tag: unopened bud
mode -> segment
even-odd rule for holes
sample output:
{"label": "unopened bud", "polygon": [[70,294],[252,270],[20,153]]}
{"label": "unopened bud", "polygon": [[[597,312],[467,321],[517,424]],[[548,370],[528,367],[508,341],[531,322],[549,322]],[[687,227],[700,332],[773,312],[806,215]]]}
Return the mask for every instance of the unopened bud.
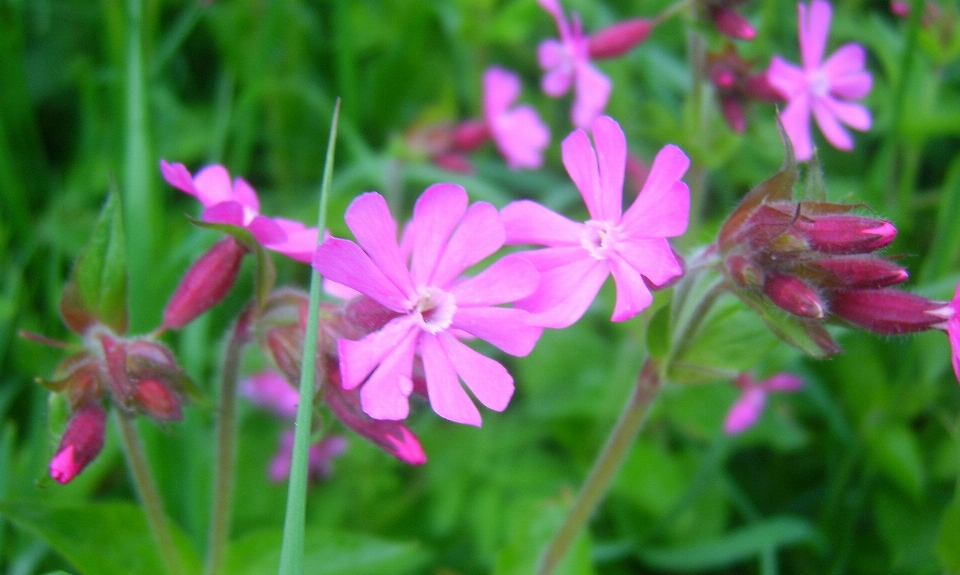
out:
{"label": "unopened bud", "polygon": [[138,407],[146,414],[158,420],[165,421],[178,421],[182,419],[181,400],[168,386],[158,379],[144,379],[137,383],[134,393],[134,400]]}
{"label": "unopened bud", "polygon": [[837,316],[864,329],[881,334],[889,335],[918,332],[937,327],[944,320],[935,313],[947,304],[930,300],[921,296],[893,289],[876,289],[874,290],[840,290],[835,293],[830,303],[830,311]]}
{"label": "unopened bud", "polygon": [[593,59],[602,59],[622,56],[646,40],[654,26],[654,22],[648,19],[638,18],[619,22],[603,29],[590,36],[589,41],[589,56]]}
{"label": "unopened bud", "polygon": [[271,328],[266,335],[266,344],[274,364],[288,381],[300,381],[300,368],[302,356],[304,332],[300,328],[298,324],[290,324]]}
{"label": "unopened bud", "polygon": [[397,312],[389,309],[371,298],[364,296],[350,301],[345,307],[343,315],[343,321],[349,328],[357,330],[348,337],[352,339],[359,339],[382,328],[390,321],[398,316]]}
{"label": "unopened bud", "polygon": [[730,127],[736,132],[741,133],[745,130],[746,120],[742,102],[737,97],[727,97],[721,99],[721,107],[724,118]]}
{"label": "unopened bud", "polygon": [[735,11],[725,6],[715,6],[710,9],[710,16],[719,31],[729,37],[737,39],[751,40],[755,38],[756,34],[755,30],[745,18]]}
{"label": "unopened bud", "polygon": [[443,153],[433,157],[433,163],[437,166],[448,171],[468,175],[473,174],[474,170],[470,161],[464,155],[457,153]]}
{"label": "unopened bud", "polygon": [[186,273],[170,300],[164,312],[163,325],[171,329],[179,329],[222,300],[232,287],[237,277],[245,250],[233,237],[227,236],[197,260]]}
{"label": "unopened bud", "polygon": [[460,152],[470,152],[480,147],[490,139],[490,132],[488,127],[484,121],[475,119],[465,121],[455,127],[453,134],[453,148]]}
{"label": "unopened bud", "polygon": [[726,267],[730,276],[738,286],[745,288],[760,289],[764,284],[762,271],[757,268],[747,257],[737,254],[726,259]]}
{"label": "unopened bud", "polygon": [[766,73],[755,74],[747,78],[745,88],[747,93],[753,98],[760,100],[771,102],[778,102],[784,99],[780,92],[773,87],[770,83]]}
{"label": "unopened bud", "polygon": [[70,420],[59,445],[57,453],[50,462],[49,471],[52,478],[62,484],[68,483],[94,459],[103,448],[107,413],[99,404],[94,403],[84,407],[76,412]]}
{"label": "unopened bud", "polygon": [[884,259],[867,257],[830,257],[814,260],[813,265],[827,271],[829,276],[822,283],[829,284],[835,287],[843,287],[855,289],[877,289],[901,283],[908,279],[908,273],[903,267]]}
{"label": "unopened bud", "polygon": [[764,284],[764,290],[772,302],[783,309],[797,316],[814,319],[818,319],[824,317],[824,305],[816,290],[797,277],[789,275],[776,274],[768,277]]}
{"label": "unopened bud", "polygon": [[810,219],[802,218],[798,219],[796,226],[803,231],[812,248],[827,254],[857,254],[868,253],[884,247],[892,242],[896,236],[896,228],[888,221],[872,218],[847,215],[826,215]]}

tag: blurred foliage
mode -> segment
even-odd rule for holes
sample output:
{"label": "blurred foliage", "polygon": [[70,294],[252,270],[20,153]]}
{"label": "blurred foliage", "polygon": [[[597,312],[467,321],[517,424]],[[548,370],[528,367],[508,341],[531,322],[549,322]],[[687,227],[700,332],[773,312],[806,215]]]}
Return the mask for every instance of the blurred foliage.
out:
{"label": "blurred foliage", "polygon": [[[257,187],[266,212],[312,223],[333,99],[344,98],[330,222],[333,233],[346,233],[339,215],[357,193],[375,188],[406,212],[426,185],[443,179],[464,184],[473,197],[501,204],[527,196],[575,216],[580,202],[559,161],[559,142],[569,131],[569,97],[552,101],[539,92],[535,44],[556,34],[553,22],[532,0],[285,0],[144,0],[139,25],[129,19],[139,0],[0,0],[0,571],[8,573],[156,573],[158,569],[112,427],[103,453],[73,483],[59,487],[45,473],[57,440],[47,429],[47,393],[32,380],[50,375],[61,353],[16,336],[19,329],[68,339],[57,306],[73,262],[90,234],[111,179],[143,184],[125,216],[140,271],[130,278],[132,332],[152,330],[181,273],[218,235],[188,224],[198,206],[157,177],[160,157],[195,168],[219,161]],[[609,495],[561,569],[568,574],[658,572],[765,573],[960,573],[960,394],[951,371],[947,341],[940,332],[894,339],[836,329],[844,354],[820,363],[769,339],[758,319],[743,308],[723,303],[688,356],[727,368],[801,373],[806,385],[800,394],[773,396],[759,424],[739,437],[724,437],[720,426],[737,390],[718,380],[667,386]],[[572,329],[547,332],[530,358],[506,359],[519,389],[506,413],[485,412],[483,429],[464,428],[437,418],[421,403],[410,420],[430,458],[425,467],[407,467],[355,436],[331,479],[312,488],[308,505],[308,573],[526,574],[585,476],[631,387],[643,357],[645,325],[655,310],[625,324],[609,324],[613,293],[605,290],[591,312]],[[830,198],[869,204],[901,230],[891,249],[913,273],[910,290],[948,300],[960,269],[960,69],[957,41],[913,18],[895,19],[885,1],[837,1],[830,47],[852,40],[865,44],[876,83],[866,103],[874,113],[874,130],[857,136],[854,153],[838,152],[817,138]],[[678,143],[696,163],[689,176],[699,211],[678,247],[686,251],[708,242],[744,192],[777,170],[782,154],[771,105],[752,106],[744,135],[727,129],[708,89],[691,91],[690,44],[716,48],[724,42],[710,27],[685,15],[665,21],[644,45],[618,60],[598,64],[616,85],[607,112],[622,124],[633,152],[648,160],[666,142]],[[459,176],[394,153],[417,123],[479,116],[481,72],[493,63],[517,70],[525,80],[523,100],[536,106],[553,131],[544,171],[510,172],[489,145],[475,156],[476,174]],[[204,554],[213,446],[210,409],[192,406],[183,422],[163,429],[141,421],[152,464],[190,567]],[[283,425],[261,413],[243,409],[230,573],[273,573],[286,487],[268,482],[266,470]],[[229,298],[183,331],[165,336],[192,377],[212,396],[223,331],[252,291],[249,263]],[[791,0],[753,0],[741,7],[760,32],[741,52],[762,68],[775,52],[797,61],[795,7]],[[665,0],[570,1],[589,31],[628,17],[656,14]],[[306,267],[277,259],[280,283],[306,283]],[[139,63],[143,93],[131,92],[131,65]],[[131,163],[130,139],[142,144],[147,161]]]}

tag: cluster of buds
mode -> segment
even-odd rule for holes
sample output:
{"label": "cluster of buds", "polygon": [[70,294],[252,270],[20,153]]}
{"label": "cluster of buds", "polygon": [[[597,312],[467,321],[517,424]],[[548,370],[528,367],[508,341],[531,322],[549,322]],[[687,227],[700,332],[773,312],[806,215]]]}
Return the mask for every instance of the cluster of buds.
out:
{"label": "cluster of buds", "polygon": [[[362,411],[359,388],[347,390],[342,387],[336,341],[343,339],[356,340],[378,330],[397,315],[367,297],[358,297],[344,304],[324,304],[321,309],[320,327],[323,333],[318,344],[315,381],[325,381],[322,393],[313,399],[315,404],[325,402],[336,417],[348,427],[404,462],[416,465],[426,463],[426,456],[416,436],[400,421],[374,419]],[[298,387],[309,300],[307,293],[292,289],[278,289],[268,297],[254,329],[259,344],[288,384]],[[414,390],[424,394],[426,390],[421,368],[420,375],[414,377]]]}
{"label": "cluster of buds", "polygon": [[[784,169],[749,193],[721,229],[716,247],[723,263],[722,270],[741,299],[757,308],[771,304],[790,313],[825,356],[840,350],[821,324],[826,320],[838,321],[881,334],[903,334],[944,327],[945,304],[893,288],[909,279],[906,269],[877,253],[895,239],[896,229],[891,222],[878,218],[853,214],[860,206],[814,201],[796,201],[792,199],[797,173],[791,151]],[[809,173],[808,189],[822,189],[818,169],[813,165]]]}
{"label": "cluster of buds", "polygon": [[728,45],[723,51],[707,54],[707,71],[724,118],[734,131],[743,132],[746,126],[745,107],[752,101],[779,102],[783,100],[779,92],[770,85],[765,71],[754,72],[752,63],[743,59],[732,45]]}

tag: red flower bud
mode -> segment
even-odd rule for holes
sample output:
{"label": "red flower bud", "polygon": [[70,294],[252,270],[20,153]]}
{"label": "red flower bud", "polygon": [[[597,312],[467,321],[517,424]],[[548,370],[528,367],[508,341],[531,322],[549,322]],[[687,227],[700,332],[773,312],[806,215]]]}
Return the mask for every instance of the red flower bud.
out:
{"label": "red flower bud", "polygon": [[835,293],[830,303],[830,311],[837,316],[855,325],[876,333],[888,335],[925,331],[943,323],[943,318],[933,313],[943,308],[946,303],[933,301],[918,295],[892,289],[878,289],[874,290],[840,290]]}
{"label": "red flower bud", "polygon": [[68,483],[94,459],[103,448],[107,413],[99,404],[93,403],[75,412],[68,424],[60,443],[56,454],[50,462],[49,471],[52,478],[62,484]]}
{"label": "red flower bud", "polygon": [[745,18],[735,11],[725,6],[713,6],[710,10],[710,16],[719,31],[729,37],[737,39],[752,40],[756,35],[756,31]]}
{"label": "red flower bud", "polygon": [[768,276],[764,284],[764,290],[772,302],[783,309],[797,316],[814,319],[821,319],[824,315],[824,305],[816,290],[795,276],[777,274]]}
{"label": "red flower bud", "polygon": [[433,159],[433,163],[437,166],[451,172],[470,175],[474,172],[471,162],[463,155],[456,153],[444,153],[436,155]]}
{"label": "red flower bud", "polygon": [[288,381],[299,382],[300,378],[300,368],[302,356],[304,333],[298,324],[290,324],[271,328],[265,335],[267,347],[275,365]]}
{"label": "red flower bud", "polygon": [[726,260],[726,266],[730,276],[739,287],[746,288],[760,289],[763,286],[764,280],[762,271],[755,266],[749,259],[744,256],[738,254],[730,257]]}
{"label": "red flower bud", "polygon": [[486,123],[482,120],[475,119],[465,121],[460,124],[454,129],[453,136],[453,147],[456,151],[463,152],[470,152],[476,150],[490,139],[490,133]]}
{"label": "red flower bud", "polygon": [[866,257],[827,257],[815,260],[812,265],[827,271],[828,275],[822,283],[834,287],[844,287],[858,289],[876,289],[890,286],[906,281],[909,277],[907,272],[903,267],[891,262],[880,258]]}
{"label": "red flower bud", "polygon": [[730,128],[737,132],[741,133],[745,130],[746,120],[742,102],[737,97],[727,97],[721,99],[721,106],[723,115]]}
{"label": "red flower bud", "polygon": [[238,274],[245,250],[233,237],[227,236],[197,260],[186,273],[170,300],[164,312],[163,325],[171,329],[179,329],[222,300],[233,285]]}
{"label": "red flower bud", "polygon": [[796,227],[802,231],[813,249],[830,254],[847,254],[868,253],[879,249],[891,243],[896,235],[896,229],[891,222],[879,219],[847,215],[826,215],[812,218],[797,218]]}
{"label": "red flower bud", "polygon": [[382,328],[391,320],[398,317],[398,313],[385,307],[371,298],[364,296],[350,301],[344,308],[343,321],[351,329],[352,333],[346,336],[350,339],[359,339]]}
{"label": "red flower bud", "polygon": [[637,18],[616,23],[597,32],[589,37],[589,56],[593,59],[602,59],[622,56],[646,40],[653,28],[655,23],[650,19]]}
{"label": "red flower bud", "polygon": [[753,98],[770,102],[779,102],[784,99],[780,92],[771,85],[767,77],[766,73],[758,73],[747,78],[745,88],[747,93]]}
{"label": "red flower bud", "polygon": [[134,393],[134,401],[147,415],[162,421],[178,421],[182,419],[181,399],[160,380],[151,378],[137,382]]}

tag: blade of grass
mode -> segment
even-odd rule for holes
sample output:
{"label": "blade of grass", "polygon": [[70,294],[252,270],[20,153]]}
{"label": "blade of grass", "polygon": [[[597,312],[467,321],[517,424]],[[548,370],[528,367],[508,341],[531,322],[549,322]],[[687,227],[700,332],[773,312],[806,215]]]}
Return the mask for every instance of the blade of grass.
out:
{"label": "blade of grass", "polygon": [[[321,275],[314,269],[311,274],[309,313],[304,341],[299,392],[299,401],[295,426],[295,436],[288,489],[288,494],[279,570],[279,575],[299,575],[303,574],[306,493],[308,476],[308,464],[311,421],[315,391],[314,382],[318,341],[319,312]],[[319,200],[318,242],[322,241],[326,227],[327,203],[332,177],[332,170],[340,105],[339,97],[334,106]],[[319,386],[321,390],[324,382],[322,369]]]}

